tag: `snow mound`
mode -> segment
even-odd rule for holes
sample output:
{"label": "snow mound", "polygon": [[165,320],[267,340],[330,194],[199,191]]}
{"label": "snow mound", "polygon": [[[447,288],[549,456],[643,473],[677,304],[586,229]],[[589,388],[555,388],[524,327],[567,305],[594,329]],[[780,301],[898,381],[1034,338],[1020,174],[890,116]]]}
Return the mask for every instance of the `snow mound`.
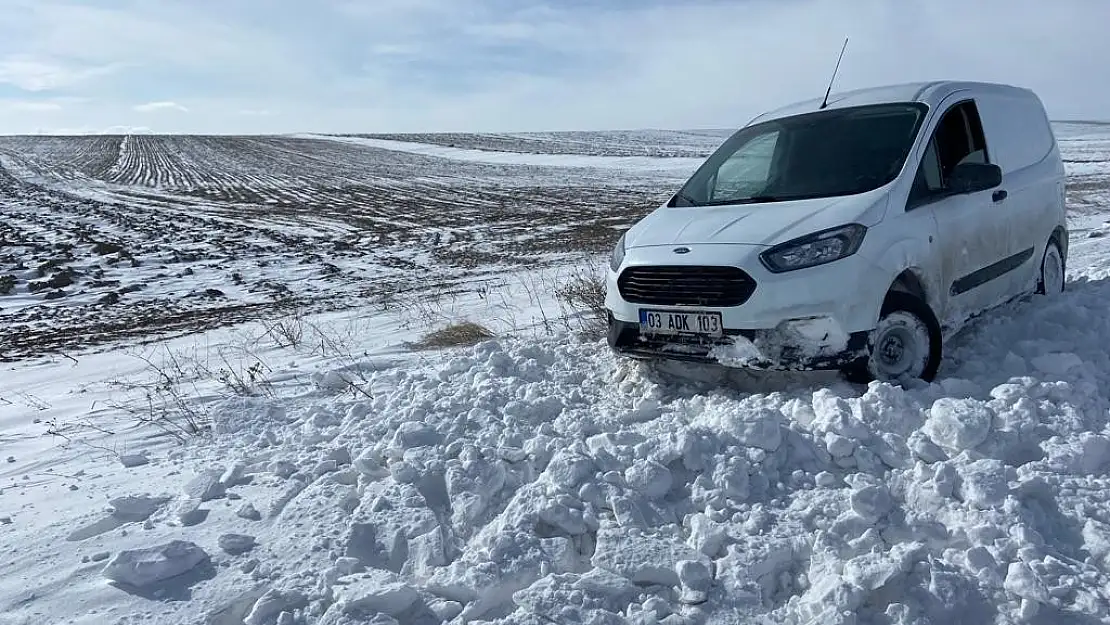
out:
{"label": "snow mound", "polygon": [[[1074,282],[1058,301],[1036,299],[1007,307],[956,343],[937,382],[908,389],[880,383],[859,387],[797,374],[767,393],[758,376],[707,383],[701,373],[681,380],[614,357],[603,344],[563,337],[536,341],[493,340],[416,365],[374,368],[359,395],[319,386],[289,398],[234,398],[214,406],[215,440],[180,451],[181,480],[174,506],[152,496],[114,502],[121,516],[166,528],[212,552],[217,571],[199,604],[208,617],[233,614],[245,623],[633,623],[937,623],[1094,622],[1110,611],[1110,356],[1110,322],[1102,311],[1110,296],[1110,282]],[[165,578],[197,565],[203,549],[179,546],[115,556],[104,574],[133,583]],[[154,573],[134,572],[149,560]]]}

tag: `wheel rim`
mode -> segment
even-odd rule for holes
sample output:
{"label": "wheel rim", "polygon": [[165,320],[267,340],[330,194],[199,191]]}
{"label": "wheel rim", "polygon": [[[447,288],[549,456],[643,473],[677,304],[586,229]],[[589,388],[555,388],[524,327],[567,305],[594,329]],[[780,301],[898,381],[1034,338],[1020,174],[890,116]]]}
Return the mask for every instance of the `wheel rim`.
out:
{"label": "wheel rim", "polygon": [[1064,283],[1064,274],[1062,258],[1056,245],[1050,243],[1046,252],[1042,269],[1042,279],[1043,289],[1045,294],[1054,294],[1062,292]]}
{"label": "wheel rim", "polygon": [[927,325],[915,316],[905,311],[897,311],[883,318],[874,336],[869,364],[875,378],[884,381],[896,380],[905,377],[922,377],[930,356],[930,337]]}

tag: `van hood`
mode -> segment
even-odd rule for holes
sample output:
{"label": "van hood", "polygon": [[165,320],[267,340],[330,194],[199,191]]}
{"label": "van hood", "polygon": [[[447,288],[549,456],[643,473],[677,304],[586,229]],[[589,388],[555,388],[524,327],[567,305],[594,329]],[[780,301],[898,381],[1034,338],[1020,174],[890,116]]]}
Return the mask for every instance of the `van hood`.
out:
{"label": "van hood", "polygon": [[766,203],[711,206],[677,207],[660,206],[627,231],[626,248],[701,244],[745,244],[771,246],[822,230],[851,223],[872,226],[882,218],[886,194],[873,192],[867,194]]}

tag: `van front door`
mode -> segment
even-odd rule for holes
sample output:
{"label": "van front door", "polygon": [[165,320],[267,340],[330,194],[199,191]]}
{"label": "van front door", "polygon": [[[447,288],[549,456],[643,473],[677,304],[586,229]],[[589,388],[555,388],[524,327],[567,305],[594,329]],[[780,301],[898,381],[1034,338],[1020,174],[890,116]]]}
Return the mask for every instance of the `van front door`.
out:
{"label": "van front door", "polygon": [[1021,264],[1021,252],[1014,249],[1013,223],[996,206],[996,189],[960,194],[950,193],[948,183],[955,167],[962,162],[990,163],[989,154],[976,105],[973,99],[966,99],[951,106],[938,123],[925,152],[910,195],[908,210],[932,210],[938,229],[939,273],[947,302],[944,321],[957,321],[998,303],[1007,290],[1005,280],[997,280]]}

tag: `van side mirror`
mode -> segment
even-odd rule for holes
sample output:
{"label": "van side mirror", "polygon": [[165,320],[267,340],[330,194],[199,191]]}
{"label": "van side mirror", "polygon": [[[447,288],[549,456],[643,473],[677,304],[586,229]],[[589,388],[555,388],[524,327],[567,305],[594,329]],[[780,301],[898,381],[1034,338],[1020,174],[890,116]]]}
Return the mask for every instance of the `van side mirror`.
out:
{"label": "van side mirror", "polygon": [[999,186],[1002,182],[1002,171],[998,165],[989,163],[966,162],[958,165],[954,168],[949,178],[947,187],[950,192],[958,194],[972,193],[987,190]]}

